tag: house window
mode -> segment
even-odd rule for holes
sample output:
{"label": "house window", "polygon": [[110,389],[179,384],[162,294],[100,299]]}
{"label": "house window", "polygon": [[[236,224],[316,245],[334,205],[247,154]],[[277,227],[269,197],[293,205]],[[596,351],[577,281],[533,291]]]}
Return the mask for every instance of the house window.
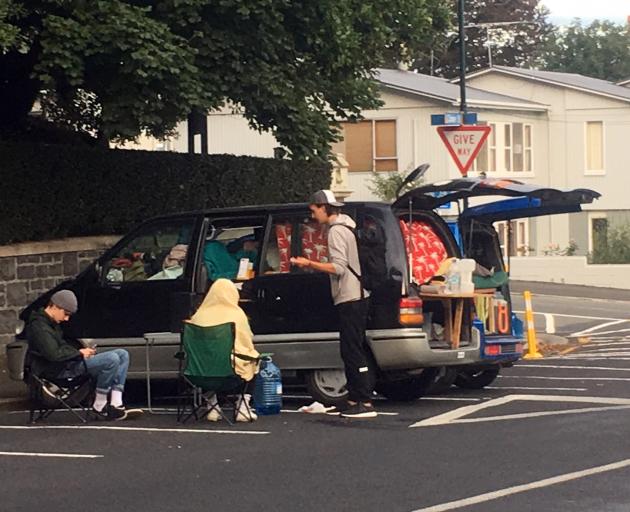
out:
{"label": "house window", "polygon": [[345,146],[345,157],[349,164],[349,171],[398,171],[396,131],[396,120],[368,120],[355,123],[343,123],[343,134]]}
{"label": "house window", "polygon": [[601,172],[605,169],[604,168],[603,141],[603,122],[599,121],[590,121],[586,123],[585,137],[586,163],[586,172],[592,171]]}
{"label": "house window", "polygon": [[528,173],[533,171],[533,146],[532,125],[523,123],[490,123],[480,122],[479,125],[490,125],[491,131],[475,161],[474,170],[478,172],[493,173]]}
{"label": "house window", "polygon": [[511,231],[508,237],[508,222],[504,221],[498,222],[494,224],[499,238],[499,242],[503,257],[506,259],[508,255],[512,257],[515,256],[529,256],[528,223],[528,219],[510,221],[509,227]]}
{"label": "house window", "polygon": [[591,214],[590,217],[589,244],[589,252],[595,256],[605,250],[608,245],[608,232],[609,226],[607,218],[601,214]]}

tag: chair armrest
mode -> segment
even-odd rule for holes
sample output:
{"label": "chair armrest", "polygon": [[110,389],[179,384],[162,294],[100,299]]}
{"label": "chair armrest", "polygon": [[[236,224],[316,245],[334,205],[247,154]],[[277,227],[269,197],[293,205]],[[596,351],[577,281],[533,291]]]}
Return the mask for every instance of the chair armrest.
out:
{"label": "chair armrest", "polygon": [[258,362],[260,361],[260,357],[255,357],[237,353],[235,352],[233,355],[238,358],[247,361],[254,362]]}

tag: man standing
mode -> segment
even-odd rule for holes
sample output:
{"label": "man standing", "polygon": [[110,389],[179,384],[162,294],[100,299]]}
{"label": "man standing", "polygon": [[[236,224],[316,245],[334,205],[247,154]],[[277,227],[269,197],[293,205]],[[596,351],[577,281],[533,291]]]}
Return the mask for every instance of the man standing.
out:
{"label": "man standing", "polygon": [[[86,348],[76,349],[64,339],[60,324],[68,320],[78,310],[77,299],[71,290],[60,290],[53,294],[46,307],[35,311],[30,315],[26,329],[26,334],[29,344],[29,349],[46,361],[45,374],[51,378],[72,378],[87,372],[96,379],[96,396],[91,410],[99,419],[112,420],[124,420],[127,416],[122,398],[129,362],[128,352],[122,348],[97,354],[95,348]],[[111,398],[108,404],[108,397],[111,392]],[[49,389],[44,392],[53,393]]]}
{"label": "man standing", "polygon": [[372,418],[378,416],[372,404],[372,398],[375,378],[369,364],[369,350],[365,336],[369,303],[367,298],[368,292],[362,288],[360,279],[361,271],[356,238],[354,233],[355,223],[349,216],[341,213],[342,203],[337,201],[331,190],[318,190],[311,198],[309,206],[312,216],[319,224],[328,224],[328,242],[329,262],[325,263],[313,261],[303,257],[291,258],[292,264],[302,268],[308,268],[330,274],[332,298],[339,315],[341,357],[344,362],[348,393],[348,407],[339,407],[329,412],[350,418]]}

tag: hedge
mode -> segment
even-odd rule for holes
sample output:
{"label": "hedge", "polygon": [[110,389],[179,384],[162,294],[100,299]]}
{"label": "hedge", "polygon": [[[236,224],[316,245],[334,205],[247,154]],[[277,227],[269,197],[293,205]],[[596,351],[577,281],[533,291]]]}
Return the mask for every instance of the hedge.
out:
{"label": "hedge", "polygon": [[39,145],[0,142],[0,244],[90,235],[122,234],[141,221],[158,214],[228,206],[297,202],[306,200],[313,191],[330,186],[330,169],[327,164],[229,155],[198,155],[130,150],[113,150],[57,145]]}

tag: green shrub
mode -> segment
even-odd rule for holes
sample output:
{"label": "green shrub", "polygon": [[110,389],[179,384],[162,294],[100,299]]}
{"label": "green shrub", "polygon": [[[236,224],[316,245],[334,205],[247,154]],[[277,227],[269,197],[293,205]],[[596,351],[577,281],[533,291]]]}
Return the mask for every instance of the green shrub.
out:
{"label": "green shrub", "polygon": [[226,155],[199,155],[129,150],[108,150],[71,146],[0,143],[0,244],[88,235],[121,234],[139,222],[153,216],[172,212],[254,204],[268,204],[305,201],[314,190],[330,187],[330,169],[328,164]]}

